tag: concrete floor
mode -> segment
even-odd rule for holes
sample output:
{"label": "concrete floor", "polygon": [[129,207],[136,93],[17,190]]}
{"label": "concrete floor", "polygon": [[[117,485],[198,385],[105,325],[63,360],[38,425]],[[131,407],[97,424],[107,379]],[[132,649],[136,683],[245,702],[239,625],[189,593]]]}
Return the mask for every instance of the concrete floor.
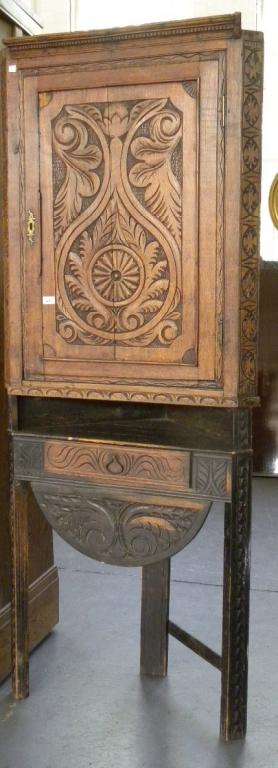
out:
{"label": "concrete floor", "polygon": [[[99,564],[80,555],[56,538],[56,560],[60,569],[61,616],[59,626],[31,656],[31,696],[25,702],[15,703],[11,698],[9,680],[0,687],[0,768],[278,768],[278,483],[276,479],[258,479],[254,481],[254,507],[252,553],[252,576],[248,736],[245,743],[223,744],[218,740],[220,673],[170,637],[168,678],[163,680],[140,679],[138,674],[140,599],[140,571],[136,569],[117,569]],[[204,528],[188,548],[174,558],[172,564],[171,618],[185,628],[220,650],[223,513],[222,505],[214,505]]]}

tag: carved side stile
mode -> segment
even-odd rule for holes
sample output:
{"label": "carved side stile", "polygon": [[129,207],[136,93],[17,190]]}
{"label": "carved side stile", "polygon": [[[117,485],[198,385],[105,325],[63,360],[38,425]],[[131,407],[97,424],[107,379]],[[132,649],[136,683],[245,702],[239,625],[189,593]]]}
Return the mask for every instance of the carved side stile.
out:
{"label": "carved side stile", "polygon": [[246,395],[256,394],[257,378],[257,357],[258,305],[259,259],[259,231],[260,221],[259,216],[260,196],[261,156],[262,86],[263,82],[263,45],[262,40],[246,36],[244,40],[243,57],[243,92],[242,125],[241,196],[241,304],[240,329],[240,391]]}

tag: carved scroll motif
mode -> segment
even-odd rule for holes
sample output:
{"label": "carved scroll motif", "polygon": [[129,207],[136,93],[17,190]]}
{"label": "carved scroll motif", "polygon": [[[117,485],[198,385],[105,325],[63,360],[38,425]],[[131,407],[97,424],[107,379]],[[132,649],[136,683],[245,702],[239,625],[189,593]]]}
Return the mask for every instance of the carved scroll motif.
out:
{"label": "carved scroll motif", "polygon": [[189,452],[154,448],[150,449],[134,446],[123,446],[95,444],[91,442],[85,444],[59,440],[47,442],[45,446],[44,468],[47,473],[71,477],[79,477],[90,478],[97,482],[115,482],[115,478],[125,478],[125,482],[135,485],[148,486],[164,489],[185,490],[189,488]]}
{"label": "carved scroll motif", "polygon": [[211,506],[205,501],[184,501],[182,507],[149,502],[139,502],[113,498],[106,495],[97,495],[93,489],[85,488],[80,489],[72,484],[65,485],[33,481],[31,485],[36,498],[45,516],[56,531],[75,548],[88,556],[103,562],[125,566],[138,566],[164,559],[179,551],[192,540],[202,525]]}
{"label": "carved scroll motif", "polygon": [[240,391],[246,395],[256,394],[257,364],[258,293],[259,265],[259,214],[260,192],[261,149],[262,72],[263,64],[263,51],[261,41],[257,41],[245,39],[244,50],[242,132],[243,138],[241,167],[242,187],[241,210],[241,327],[240,350]]}
{"label": "carved scroll motif", "polygon": [[64,107],[52,123],[53,148],[54,238],[56,246],[57,304],[57,330],[66,342],[99,345],[169,346],[181,332],[180,292],[181,288],[181,233],[182,225],[181,202],[182,154],[181,140],[182,115],[169,99],[147,99],[137,102],[87,104]]}
{"label": "carved scroll motif", "polygon": [[117,398],[115,392],[108,387],[106,382],[100,386],[98,382],[94,387],[82,386],[74,384],[70,386],[55,382],[55,386],[49,386],[49,382],[40,382],[39,387],[36,381],[32,381],[26,385],[26,382],[17,386],[8,386],[9,394],[16,395],[28,395],[34,397],[42,397],[46,396],[50,398],[60,397],[97,400],[118,400],[132,402],[165,403],[169,402],[176,404],[199,406],[224,406],[228,408],[237,406],[238,402],[237,397],[225,397],[221,391],[215,395],[208,394],[202,395],[192,393],[192,395],[168,390],[164,393],[146,389],[143,394],[141,390],[131,390],[118,384]]}

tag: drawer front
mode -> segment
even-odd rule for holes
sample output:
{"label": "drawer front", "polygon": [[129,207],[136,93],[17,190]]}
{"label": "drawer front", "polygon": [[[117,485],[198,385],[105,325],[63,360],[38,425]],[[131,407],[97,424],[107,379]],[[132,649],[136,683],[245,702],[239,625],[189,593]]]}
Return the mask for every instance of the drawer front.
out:
{"label": "drawer front", "polygon": [[115,485],[118,479],[125,486],[141,487],[162,491],[184,491],[189,488],[190,476],[190,452],[145,446],[116,445],[98,442],[61,440],[60,441],[48,441],[44,445],[44,469],[47,474],[90,479],[95,482]]}
{"label": "drawer front", "polygon": [[175,449],[150,445],[136,445],[125,443],[79,439],[52,439],[40,436],[15,434],[13,438],[14,452],[14,470],[16,478],[26,480],[45,477],[54,482],[58,477],[66,482],[86,483],[113,488],[113,493],[117,487],[129,491],[137,489],[145,494],[169,495],[174,494],[177,498],[194,497],[228,501],[231,497],[232,463],[231,454]]}

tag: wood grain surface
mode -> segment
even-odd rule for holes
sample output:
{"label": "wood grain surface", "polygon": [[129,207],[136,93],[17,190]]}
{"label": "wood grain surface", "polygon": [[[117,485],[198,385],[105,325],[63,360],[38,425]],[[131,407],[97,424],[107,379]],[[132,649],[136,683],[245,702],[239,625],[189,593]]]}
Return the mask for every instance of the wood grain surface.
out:
{"label": "wood grain surface", "polygon": [[[8,194],[7,271],[7,385],[12,395],[123,400],[232,407],[255,404],[257,311],[262,53],[262,36],[240,32],[239,16],[160,25],[138,29],[52,37],[9,44],[7,60]],[[34,221],[31,238],[27,224]],[[14,56],[17,68],[8,68]],[[25,278],[19,280],[21,264]],[[115,47],[111,56],[111,38]]]}

